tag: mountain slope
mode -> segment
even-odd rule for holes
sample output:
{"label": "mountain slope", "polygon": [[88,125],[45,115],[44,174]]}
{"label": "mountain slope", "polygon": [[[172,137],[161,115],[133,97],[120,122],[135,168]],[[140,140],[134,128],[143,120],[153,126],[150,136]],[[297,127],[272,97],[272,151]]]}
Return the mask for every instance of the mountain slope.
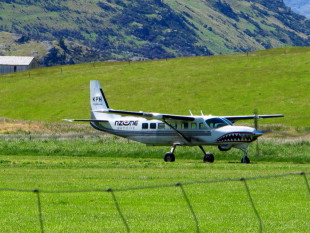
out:
{"label": "mountain slope", "polygon": [[[150,59],[185,56],[220,54],[251,51],[284,46],[309,46],[310,21],[303,17],[294,13],[280,0],[271,1],[267,0],[239,0],[235,1],[221,0],[212,0],[208,1],[200,0],[137,0],[133,1],[125,0],[47,0],[6,0],[0,3],[0,31],[17,33],[24,37],[40,41],[45,40],[58,42],[57,50],[50,54],[48,61],[43,61],[47,65],[52,64],[53,59],[60,60],[59,64],[83,62],[83,57],[87,57],[87,61],[94,60],[121,59]],[[86,52],[80,52],[81,46],[87,46]],[[8,51],[4,49],[0,52],[5,55]],[[65,43],[60,43],[62,37]]]}
{"label": "mountain slope", "polygon": [[[217,53],[224,48],[229,50],[225,52],[244,52],[262,49],[278,47],[289,45],[310,45],[309,41],[310,29],[310,21],[301,16],[297,15],[291,11],[280,0],[272,1],[257,0],[241,1],[207,1],[193,0],[189,3],[185,0],[168,1],[175,4],[174,8],[180,12],[184,12],[187,17],[200,31],[199,35],[204,44],[210,46],[212,52]],[[212,50],[215,46],[218,50]]]}

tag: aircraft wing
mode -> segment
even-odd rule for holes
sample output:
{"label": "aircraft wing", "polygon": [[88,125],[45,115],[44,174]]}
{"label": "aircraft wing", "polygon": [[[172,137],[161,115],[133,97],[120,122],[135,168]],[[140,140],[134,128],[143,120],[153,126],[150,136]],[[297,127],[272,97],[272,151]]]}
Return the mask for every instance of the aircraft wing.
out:
{"label": "aircraft wing", "polygon": [[235,122],[239,120],[246,120],[253,119],[258,118],[256,119],[267,118],[271,118],[284,117],[284,115],[280,114],[276,114],[278,115],[256,115],[240,116],[222,116],[220,117],[225,118],[231,121],[231,122]]}
{"label": "aircraft wing", "polygon": [[167,120],[171,119],[176,120],[190,121],[194,121],[196,117],[192,116],[188,116],[176,115],[169,114],[151,113],[146,112],[138,111],[140,112],[128,111],[116,110],[110,109],[106,109],[108,110],[98,110],[95,112],[109,113],[114,114],[118,114],[124,116],[132,116],[143,117],[148,119]]}

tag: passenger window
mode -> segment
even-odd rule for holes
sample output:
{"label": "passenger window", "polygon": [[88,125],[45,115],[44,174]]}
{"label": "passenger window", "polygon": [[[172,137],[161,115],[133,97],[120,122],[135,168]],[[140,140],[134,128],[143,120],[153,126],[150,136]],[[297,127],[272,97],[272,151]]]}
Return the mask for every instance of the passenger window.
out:
{"label": "passenger window", "polygon": [[182,128],[184,129],[188,129],[188,123],[182,123]]}
{"label": "passenger window", "polygon": [[197,127],[197,123],[191,123],[191,127],[192,129],[196,129]]}
{"label": "passenger window", "polygon": [[148,129],[148,123],[142,123],[142,129]]}
{"label": "passenger window", "polygon": [[165,129],[165,123],[158,123],[158,129]]}
{"label": "passenger window", "polygon": [[150,123],[150,129],[156,129],[156,123]]}
{"label": "passenger window", "polygon": [[206,129],[207,128],[203,123],[199,123],[199,128],[202,129]]}

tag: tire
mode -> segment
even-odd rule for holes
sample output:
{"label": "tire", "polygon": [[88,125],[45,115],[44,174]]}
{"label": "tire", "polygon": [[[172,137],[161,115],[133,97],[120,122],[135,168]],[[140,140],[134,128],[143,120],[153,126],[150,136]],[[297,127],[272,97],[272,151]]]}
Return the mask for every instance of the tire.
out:
{"label": "tire", "polygon": [[249,164],[250,163],[250,159],[246,156],[241,159],[241,163]]}
{"label": "tire", "polygon": [[206,153],[203,158],[203,162],[213,163],[214,161],[214,155],[211,153]]}
{"label": "tire", "polygon": [[174,162],[175,161],[175,157],[173,153],[169,152],[165,154],[164,159],[165,162]]}

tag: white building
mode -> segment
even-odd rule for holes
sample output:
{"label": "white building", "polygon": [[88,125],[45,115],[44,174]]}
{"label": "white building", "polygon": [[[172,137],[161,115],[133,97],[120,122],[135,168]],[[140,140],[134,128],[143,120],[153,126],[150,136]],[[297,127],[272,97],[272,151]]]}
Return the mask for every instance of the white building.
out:
{"label": "white building", "polygon": [[0,74],[4,74],[9,73],[24,71],[31,69],[37,68],[39,67],[39,63],[38,62],[34,57],[18,56],[0,56]]}

